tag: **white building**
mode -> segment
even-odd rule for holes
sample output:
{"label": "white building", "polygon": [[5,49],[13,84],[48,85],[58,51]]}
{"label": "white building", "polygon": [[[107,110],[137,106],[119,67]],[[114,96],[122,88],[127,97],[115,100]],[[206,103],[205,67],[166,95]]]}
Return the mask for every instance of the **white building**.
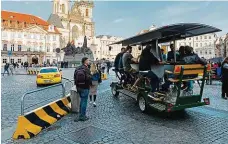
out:
{"label": "white building", "polygon": [[123,40],[123,38],[119,37],[112,36],[106,35],[100,35],[98,36],[97,36],[95,40],[96,48],[92,50],[94,54],[94,58],[97,59],[102,59],[104,58],[108,60],[114,61],[115,58],[117,54],[121,51],[122,46],[123,45],[119,44],[108,46],[107,45]]}
{"label": "white building", "polygon": [[[16,13],[18,12],[1,11],[2,25],[1,23],[2,29],[2,40],[1,57],[2,61],[1,65],[7,62],[19,62],[17,63],[26,62],[33,63],[34,58],[38,58],[38,62],[40,63],[49,61],[51,63],[57,60],[55,49],[60,47],[60,43],[59,38],[60,38],[60,34],[56,28],[52,25],[48,24],[47,22],[40,18],[36,16],[28,14]],[[9,57],[8,52],[9,54],[11,50],[12,55]]]}
{"label": "white building", "polygon": [[207,34],[193,37],[187,38],[183,40],[180,40],[176,41],[176,48],[179,48],[181,46],[188,46],[186,45],[193,47],[195,52],[201,57],[203,57],[207,59],[214,58],[215,56],[215,42],[217,38],[217,35],[213,33],[209,34]]}
{"label": "white building", "polygon": [[221,37],[217,38],[216,43],[215,41],[216,46],[215,53],[216,57],[227,57],[228,55],[228,32],[227,34]]}

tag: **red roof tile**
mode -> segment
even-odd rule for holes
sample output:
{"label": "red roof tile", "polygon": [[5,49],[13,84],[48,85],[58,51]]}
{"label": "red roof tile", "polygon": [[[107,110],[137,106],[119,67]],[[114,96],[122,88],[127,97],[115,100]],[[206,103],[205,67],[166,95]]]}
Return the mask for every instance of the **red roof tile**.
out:
{"label": "red roof tile", "polygon": [[[5,10],[1,11],[1,16],[2,20],[8,20],[22,22],[26,22],[26,24],[34,24],[43,26],[43,27],[46,31],[48,30],[48,26],[51,25],[46,21],[44,20],[39,17],[33,15],[20,13],[15,12],[5,11],[3,11]],[[60,33],[55,26],[55,33],[59,33],[58,34]]]}

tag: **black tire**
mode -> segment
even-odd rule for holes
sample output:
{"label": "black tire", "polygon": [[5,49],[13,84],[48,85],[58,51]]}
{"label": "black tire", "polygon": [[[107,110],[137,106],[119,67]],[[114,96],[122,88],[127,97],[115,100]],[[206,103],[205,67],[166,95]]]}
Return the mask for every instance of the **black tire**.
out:
{"label": "black tire", "polygon": [[111,91],[114,97],[118,97],[119,95],[119,91],[118,93],[116,84],[112,84],[111,89]]}
{"label": "black tire", "polygon": [[141,112],[146,113],[148,110],[148,105],[147,101],[144,96],[140,96],[142,95],[138,96],[138,101],[137,99],[138,103],[138,106]]}

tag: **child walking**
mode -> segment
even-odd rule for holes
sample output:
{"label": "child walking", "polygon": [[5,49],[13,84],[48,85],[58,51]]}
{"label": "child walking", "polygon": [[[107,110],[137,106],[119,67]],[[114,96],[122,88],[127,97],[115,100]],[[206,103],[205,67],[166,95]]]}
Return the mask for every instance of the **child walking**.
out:
{"label": "child walking", "polygon": [[96,102],[97,92],[97,88],[99,83],[100,75],[98,70],[97,69],[96,65],[93,63],[92,65],[91,63],[91,67],[90,69],[92,76],[92,84],[90,88],[90,93],[89,95],[90,99],[90,103],[94,102],[93,103],[93,106],[96,107],[96,103],[95,100]]}

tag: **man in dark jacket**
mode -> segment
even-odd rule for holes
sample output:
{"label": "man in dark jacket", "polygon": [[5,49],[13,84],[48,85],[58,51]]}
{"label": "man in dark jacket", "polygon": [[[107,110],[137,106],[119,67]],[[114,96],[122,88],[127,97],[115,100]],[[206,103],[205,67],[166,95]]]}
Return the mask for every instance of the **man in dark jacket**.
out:
{"label": "man in dark jacket", "polygon": [[221,72],[222,78],[221,76],[222,80],[222,98],[227,99],[228,97],[228,58],[227,56],[223,62],[222,61],[221,70],[222,70]]}
{"label": "man in dark jacket", "polygon": [[92,82],[91,79],[91,73],[88,67],[89,63],[89,59],[87,57],[83,57],[85,58],[82,58],[82,65],[76,68],[74,75],[74,79],[77,91],[79,93],[80,97],[80,105],[79,118],[74,121],[85,121],[89,119],[86,115],[87,104],[89,92],[90,86]]}
{"label": "man in dark jacket", "polygon": [[7,72],[9,76],[9,63],[6,63],[4,67],[4,70],[3,77],[6,71]]}
{"label": "man in dark jacket", "polygon": [[114,66],[117,71],[120,67],[120,65],[119,65],[121,60],[122,63],[122,59],[121,59],[125,51],[125,48],[121,48],[121,52],[118,54],[117,55],[114,61]]}

